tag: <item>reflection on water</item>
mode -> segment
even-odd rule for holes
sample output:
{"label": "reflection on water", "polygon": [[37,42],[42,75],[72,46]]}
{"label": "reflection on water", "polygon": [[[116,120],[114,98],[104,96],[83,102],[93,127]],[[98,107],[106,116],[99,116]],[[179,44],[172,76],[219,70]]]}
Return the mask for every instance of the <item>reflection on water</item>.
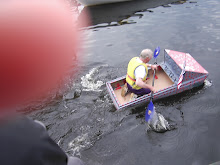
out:
{"label": "reflection on water", "polygon": [[[74,83],[71,89],[60,99],[41,110],[30,113],[30,116],[43,122],[46,126],[50,135],[68,154],[79,156],[88,164],[95,165],[103,164],[107,165],[118,164],[122,165],[127,164],[164,164],[178,164],[182,165],[189,164],[209,164],[220,159],[220,146],[219,141],[220,133],[218,129],[220,115],[219,110],[220,102],[219,98],[220,92],[220,85],[218,67],[220,49],[219,45],[220,35],[220,23],[219,14],[220,8],[218,0],[179,1],[178,3],[172,3],[168,0],[139,0],[124,3],[96,6],[88,8],[91,14],[92,25],[84,30],[88,35],[89,40],[84,47],[88,49],[85,55],[86,64],[82,64],[81,73],[74,79]],[[134,108],[129,108],[122,111],[116,111],[104,84],[106,82],[126,74],[127,64],[131,58],[138,55],[142,49],[147,48],[154,49],[158,44],[163,50],[164,48],[190,53],[210,74],[204,85],[174,96],[169,97],[153,102],[158,113],[162,114],[167,121],[176,129],[160,134],[150,131],[146,134],[146,130],[144,115],[148,103],[140,105]],[[163,60],[163,53],[158,58],[158,63]]]}
{"label": "reflection on water", "polygon": [[168,0],[164,1],[158,0],[133,0],[135,1],[124,2],[112,4],[108,4],[96,6],[86,7],[83,9],[82,14],[86,11],[86,12],[89,11],[91,19],[92,26],[89,28],[95,28],[111,26],[115,26],[127,24],[132,24],[137,22],[130,20],[128,18],[135,17],[141,18],[144,15],[136,12],[154,12],[149,8],[154,8],[159,6],[163,6],[166,7],[166,5],[172,3],[176,4],[180,4],[185,2],[187,1],[181,1],[177,2],[177,0]]}

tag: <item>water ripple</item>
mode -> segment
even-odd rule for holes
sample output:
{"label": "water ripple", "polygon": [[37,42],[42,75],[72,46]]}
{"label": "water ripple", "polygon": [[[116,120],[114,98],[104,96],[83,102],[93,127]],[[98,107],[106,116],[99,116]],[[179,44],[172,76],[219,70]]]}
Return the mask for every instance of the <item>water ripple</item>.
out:
{"label": "water ripple", "polygon": [[[161,157],[157,157],[155,164],[170,164],[171,160],[169,159],[173,159],[172,156],[173,151],[178,151],[178,157],[175,158],[179,161],[177,162],[185,162],[185,165],[191,159],[194,154],[196,150],[197,145],[196,140],[196,134],[194,133],[190,133],[188,129],[189,128],[187,128],[182,127],[177,130],[171,132],[164,137],[163,136],[163,140],[157,145],[160,147],[159,151],[155,153],[155,158],[159,153]],[[191,145],[190,146],[190,147],[187,146]]]}

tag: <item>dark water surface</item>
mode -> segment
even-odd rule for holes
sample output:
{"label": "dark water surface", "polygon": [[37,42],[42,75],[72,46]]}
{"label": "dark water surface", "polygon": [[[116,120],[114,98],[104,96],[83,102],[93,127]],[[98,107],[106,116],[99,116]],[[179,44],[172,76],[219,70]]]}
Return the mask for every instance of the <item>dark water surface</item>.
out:
{"label": "dark water surface", "polygon": [[[88,39],[85,45],[86,51],[85,55],[87,60],[83,65],[82,71],[75,80],[71,90],[61,98],[46,107],[42,110],[32,112],[28,115],[43,122],[44,122],[50,135],[59,145],[64,150],[70,155],[74,155],[79,157],[89,165],[161,165],[204,165],[215,162],[220,160],[220,133],[219,129],[220,123],[220,83],[219,79],[220,49],[220,2],[217,0],[209,0],[183,1],[171,4],[172,0],[151,0],[137,1],[100,6],[89,8],[93,25],[85,29]],[[105,86],[105,82],[126,74],[126,70],[127,64],[132,57],[138,55],[142,49],[147,48],[153,49],[159,45],[163,49],[168,49],[190,53],[209,73],[208,81],[201,87],[162,100],[154,101],[157,112],[159,112],[171,123],[176,125],[177,129],[163,133],[146,132],[146,127],[143,116],[147,105],[141,105],[135,108],[131,108],[121,111],[116,111]],[[158,62],[163,61],[163,51],[158,58]]]}

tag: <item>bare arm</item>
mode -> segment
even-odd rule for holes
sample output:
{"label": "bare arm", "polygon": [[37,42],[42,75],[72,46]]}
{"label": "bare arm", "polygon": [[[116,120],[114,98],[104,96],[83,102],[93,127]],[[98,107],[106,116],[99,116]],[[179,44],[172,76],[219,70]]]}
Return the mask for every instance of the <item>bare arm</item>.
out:
{"label": "bare arm", "polygon": [[155,92],[155,88],[154,87],[150,85],[145,83],[141,78],[137,78],[136,81],[136,85],[142,88],[148,88],[152,91]]}
{"label": "bare arm", "polygon": [[156,69],[157,71],[157,65],[145,64],[153,70],[155,70]]}

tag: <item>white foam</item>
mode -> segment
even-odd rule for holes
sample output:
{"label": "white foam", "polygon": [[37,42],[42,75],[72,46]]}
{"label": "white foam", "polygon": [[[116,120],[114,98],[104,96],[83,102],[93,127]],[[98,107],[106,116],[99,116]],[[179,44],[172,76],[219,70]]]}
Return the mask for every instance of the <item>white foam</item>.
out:
{"label": "white foam", "polygon": [[83,90],[86,91],[101,91],[100,88],[100,87],[105,84],[101,81],[100,80],[96,81],[95,82],[94,77],[97,73],[98,75],[98,68],[94,68],[90,70],[89,73],[82,77],[81,78],[81,83],[84,88]]}
{"label": "white foam", "polygon": [[204,83],[204,87],[207,88],[212,86],[212,82],[206,79],[205,79]]}
{"label": "white foam", "polygon": [[169,127],[169,125],[167,121],[162,114],[158,113],[158,118],[160,122],[162,127],[167,130]]}
{"label": "white foam", "polygon": [[80,152],[82,148],[88,147],[92,145],[89,139],[88,133],[84,133],[86,134],[83,134],[79,136],[78,136],[69,143],[69,146],[68,144],[69,150],[67,151],[71,151],[73,156],[80,156]]}
{"label": "white foam", "polygon": [[156,110],[155,110],[152,118],[148,124],[147,129],[147,130],[150,129],[156,132],[164,132],[168,130],[170,130],[170,126],[168,122],[163,116],[162,114],[158,113],[156,113]]}

